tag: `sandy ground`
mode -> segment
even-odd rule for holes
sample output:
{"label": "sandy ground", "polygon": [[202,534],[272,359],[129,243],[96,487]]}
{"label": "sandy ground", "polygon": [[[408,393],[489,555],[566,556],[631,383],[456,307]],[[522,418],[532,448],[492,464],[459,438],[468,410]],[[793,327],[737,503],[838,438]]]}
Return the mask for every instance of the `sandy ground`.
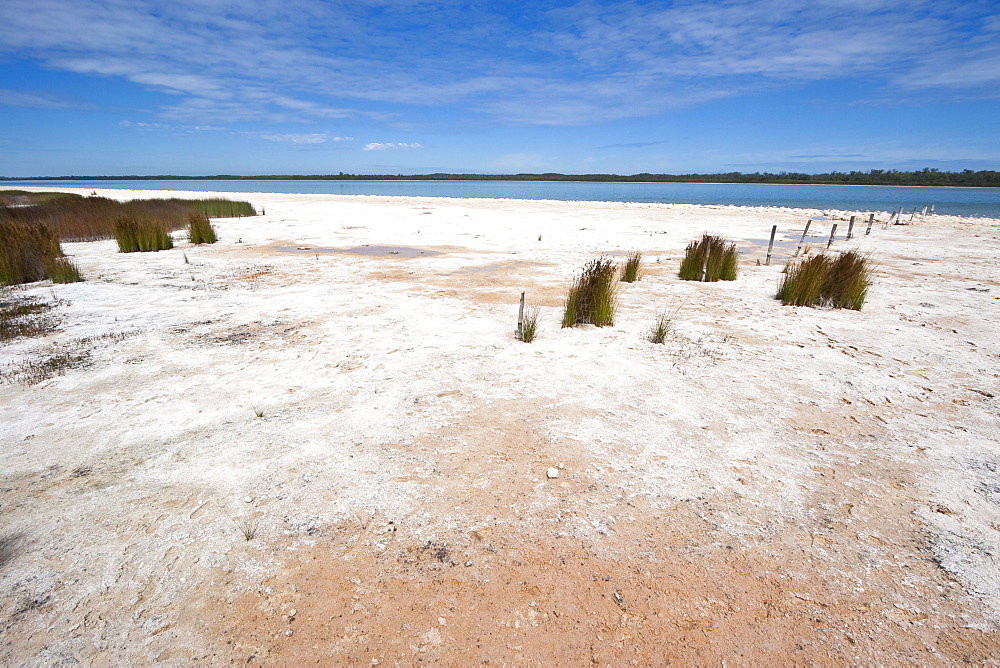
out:
{"label": "sandy ground", "polygon": [[[53,302],[53,332],[0,347],[0,454],[0,663],[322,663],[803,664],[1000,662],[1000,489],[999,220],[930,216],[843,240],[848,213],[735,207],[239,194],[267,212],[259,217],[216,221],[221,243],[194,248],[179,234],[173,251],[118,255],[114,241],[66,244],[88,281],[6,290],[3,299],[34,297]],[[813,222],[815,250],[839,223],[834,250],[861,248],[878,264],[869,300],[861,312],[785,307],[773,298],[781,270],[808,218],[826,213],[830,220]],[[559,329],[560,306],[574,274],[589,258],[641,250],[646,260],[643,280],[623,287],[614,327]],[[744,252],[738,281],[710,284],[679,281],[676,272],[685,244],[705,231],[726,235]],[[542,311],[540,335],[529,345],[513,338],[520,292]],[[662,346],[644,339],[657,313],[678,308],[674,330]],[[62,354],[74,362],[63,374],[38,382],[37,363]],[[782,243],[771,266],[758,266],[775,223]],[[103,191],[119,199],[165,194]]]}

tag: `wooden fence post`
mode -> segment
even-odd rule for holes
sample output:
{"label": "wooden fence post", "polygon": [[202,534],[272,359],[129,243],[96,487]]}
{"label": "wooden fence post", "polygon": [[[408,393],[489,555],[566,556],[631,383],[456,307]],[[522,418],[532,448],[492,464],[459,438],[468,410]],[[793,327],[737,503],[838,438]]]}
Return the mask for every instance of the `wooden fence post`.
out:
{"label": "wooden fence post", "polygon": [[870,214],[869,218],[866,232],[866,236],[870,234],[875,217],[875,213],[874,212]]}
{"label": "wooden fence post", "polygon": [[810,218],[807,222],[795,254],[796,258],[798,256],[802,248],[805,239],[808,233],[812,221]]}
{"label": "wooden fence post", "polygon": [[773,225],[772,228],[768,250],[765,264],[769,265],[771,260],[773,245],[777,227],[777,225]]}
{"label": "wooden fence post", "polygon": [[516,337],[519,341],[523,339],[523,321],[525,298],[525,293],[523,290],[520,297],[520,302]]}
{"label": "wooden fence post", "polygon": [[829,249],[834,241],[835,235],[838,226],[835,222],[832,227],[830,237],[827,245],[827,249]]}
{"label": "wooden fence post", "polygon": [[849,223],[849,227],[846,239],[849,240],[853,238],[853,228],[855,224],[856,216],[851,215]]}

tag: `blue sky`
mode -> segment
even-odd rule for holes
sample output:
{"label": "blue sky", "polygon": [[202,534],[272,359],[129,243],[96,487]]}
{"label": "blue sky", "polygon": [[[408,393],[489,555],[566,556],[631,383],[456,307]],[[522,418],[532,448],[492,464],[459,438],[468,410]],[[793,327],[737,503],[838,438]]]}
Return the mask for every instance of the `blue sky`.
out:
{"label": "blue sky", "polygon": [[248,174],[486,172],[612,172],[822,171],[881,168],[1000,169],[1000,4],[993,0],[794,0],[509,2],[426,0],[277,1],[2,0],[0,15],[0,176],[88,174]]}

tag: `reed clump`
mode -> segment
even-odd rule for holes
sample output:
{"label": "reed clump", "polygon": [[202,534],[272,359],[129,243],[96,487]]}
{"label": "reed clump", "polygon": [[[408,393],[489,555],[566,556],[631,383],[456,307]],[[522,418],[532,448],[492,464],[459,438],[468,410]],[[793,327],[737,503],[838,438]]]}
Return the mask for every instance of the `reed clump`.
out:
{"label": "reed clump", "polygon": [[633,283],[637,281],[641,278],[641,269],[642,255],[639,251],[635,251],[627,256],[622,268],[621,279],[622,282]]}
{"label": "reed clump", "polygon": [[115,238],[116,221],[125,217],[144,217],[156,219],[169,232],[187,227],[191,212],[198,212],[209,218],[218,217],[235,217],[257,215],[254,207],[248,202],[217,198],[197,200],[173,199],[150,199],[122,202],[94,195],[87,197],[57,193],[29,193],[22,191],[3,191],[0,195],[0,220],[15,220],[35,222],[47,225],[56,231],[58,238],[64,241],[95,241]]}
{"label": "reed clump", "polygon": [[78,265],[72,260],[66,257],[58,257],[51,261],[47,269],[48,278],[54,283],[65,284],[83,281]]}
{"label": "reed clump", "polygon": [[579,324],[593,324],[600,327],[613,326],[615,313],[617,306],[617,270],[613,261],[609,258],[600,258],[589,261],[584,267],[582,272],[573,283],[566,299],[562,327],[569,327]]}
{"label": "reed clump", "polygon": [[199,211],[191,211],[188,216],[188,227],[189,241],[194,244],[214,244],[217,240],[217,235],[207,216]]}
{"label": "reed clump", "polygon": [[870,258],[853,250],[841,254],[835,258],[825,254],[820,254],[786,267],[776,295],[785,305],[808,306],[821,306],[860,310],[865,302],[872,282]]}
{"label": "reed clump", "polygon": [[63,256],[57,235],[49,226],[31,221],[0,219],[0,284],[11,285],[26,283],[42,280],[48,277],[50,268],[56,259]]}
{"label": "reed clump", "polygon": [[149,252],[173,248],[172,238],[162,222],[153,217],[133,214],[122,217],[115,221],[114,230],[114,235],[121,253],[142,252]]}
{"label": "reed clump", "polygon": [[738,267],[738,257],[735,244],[717,236],[705,234],[701,239],[690,242],[686,248],[685,256],[682,261],[679,273],[680,279],[710,282],[725,280],[729,281],[737,279]]}

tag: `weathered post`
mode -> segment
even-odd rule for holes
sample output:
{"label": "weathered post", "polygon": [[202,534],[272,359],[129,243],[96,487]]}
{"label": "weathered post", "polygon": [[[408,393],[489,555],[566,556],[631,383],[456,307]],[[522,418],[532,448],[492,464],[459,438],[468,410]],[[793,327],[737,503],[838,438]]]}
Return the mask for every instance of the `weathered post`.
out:
{"label": "weathered post", "polygon": [[872,212],[869,217],[866,233],[865,232],[866,236],[870,234],[875,217],[875,213],[873,212]]}
{"label": "weathered post", "polygon": [[933,215],[934,213],[935,215],[935,204],[931,204],[930,206],[929,213]]}
{"label": "weathered post", "polygon": [[856,216],[851,215],[849,223],[849,227],[846,239],[849,240],[853,238],[853,228],[855,224]]}
{"label": "weathered post", "polygon": [[921,215],[923,216],[927,214],[928,209],[928,205],[924,205],[921,210]]}
{"label": "weathered post", "polygon": [[772,228],[765,264],[769,266],[771,258],[775,235],[776,233],[777,225],[773,225]]}
{"label": "weathered post", "polygon": [[812,221],[810,218],[807,222],[801,237],[799,244],[795,253],[795,257],[798,256],[802,248],[805,239],[808,233]]}
{"label": "weathered post", "polygon": [[827,245],[827,249],[829,249],[834,241],[835,235],[838,226],[835,222],[832,227],[830,237]]}
{"label": "weathered post", "polygon": [[523,339],[523,321],[525,298],[525,293],[523,290],[520,297],[520,302],[516,337],[519,341]]}

